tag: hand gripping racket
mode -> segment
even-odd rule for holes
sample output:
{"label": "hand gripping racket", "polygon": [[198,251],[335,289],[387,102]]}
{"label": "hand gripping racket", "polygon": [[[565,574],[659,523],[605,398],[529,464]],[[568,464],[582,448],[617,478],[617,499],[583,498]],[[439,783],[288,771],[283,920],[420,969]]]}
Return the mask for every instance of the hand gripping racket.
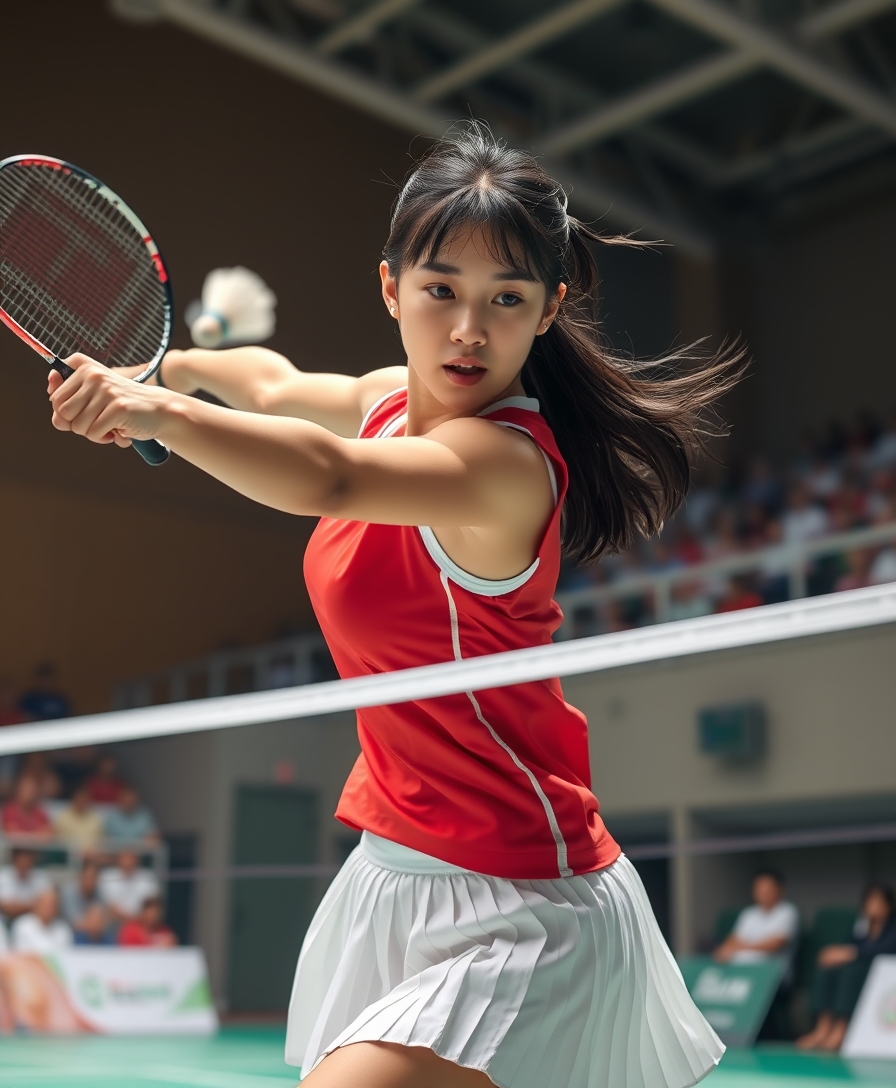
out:
{"label": "hand gripping racket", "polygon": [[[158,367],[169,344],[172,324],[172,298],[167,273],[157,248],[143,224],[120,198],[90,174],[68,163],[47,156],[23,155],[0,160],[0,320],[51,365],[65,379],[74,372],[63,360],[78,351],[110,367],[146,367],[135,380],[146,381]],[[170,451],[157,440],[133,440],[133,446],[150,465],[162,464]]]}

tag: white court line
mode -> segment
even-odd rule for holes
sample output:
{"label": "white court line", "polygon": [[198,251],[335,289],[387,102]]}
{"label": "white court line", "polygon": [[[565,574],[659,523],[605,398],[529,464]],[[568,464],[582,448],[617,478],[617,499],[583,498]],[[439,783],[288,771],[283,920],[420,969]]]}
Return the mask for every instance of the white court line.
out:
{"label": "white court line", "polygon": [[523,682],[601,672],[627,666],[851,630],[896,622],[896,583],[725,614],[663,624],[647,628],[375,675],[275,690],[69,718],[59,721],[6,727],[0,731],[0,755],[149,738],[296,719],[470,691],[475,692]]}

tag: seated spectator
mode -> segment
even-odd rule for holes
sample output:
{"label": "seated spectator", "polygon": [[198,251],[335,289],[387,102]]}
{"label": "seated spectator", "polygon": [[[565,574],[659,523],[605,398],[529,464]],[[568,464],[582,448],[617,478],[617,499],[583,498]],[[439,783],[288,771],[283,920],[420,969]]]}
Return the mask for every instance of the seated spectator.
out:
{"label": "seated spectator", "polygon": [[717,961],[725,963],[753,963],[775,956],[785,957],[789,964],[793,955],[799,928],[798,908],[783,899],[784,888],[782,875],[773,870],[762,870],[754,876],[752,888],[753,905],[742,910],[732,932],[713,954]]}
{"label": "seated spectator", "polygon": [[21,724],[28,720],[18,707],[13,686],[7,677],[0,677],[0,727]]}
{"label": "seated spectator", "polygon": [[104,836],[104,827],[102,817],[92,808],[90,792],[85,783],[81,783],[73,792],[70,804],[59,813],[56,819],[55,828],[57,836],[72,847],[85,854],[95,852]]}
{"label": "seated spectator", "polygon": [[153,873],[147,869],[138,867],[138,854],[132,850],[123,850],[119,853],[117,867],[104,870],[100,875],[98,888],[100,899],[110,912],[116,921],[123,922],[136,918],[145,899],[159,894],[160,889]]}
{"label": "seated spectator", "polygon": [[57,671],[55,664],[51,662],[43,662],[35,669],[35,681],[32,687],[21,696],[17,707],[30,720],[48,720],[68,717],[71,713],[70,701],[58,688],[56,679]]}
{"label": "seated spectator", "polygon": [[118,944],[123,946],[144,947],[174,947],[177,943],[177,938],[173,931],[164,924],[162,900],[160,896],[150,896],[143,901],[138,917],[123,924],[119,930]]}
{"label": "seated spectator", "polygon": [[11,947],[14,952],[48,955],[73,945],[73,935],[70,926],[59,917],[59,906],[58,895],[54,887],[49,887],[40,893],[36,899],[30,912],[20,915],[12,924],[10,936]]}
{"label": "seated spectator", "polygon": [[32,850],[17,848],[12,850],[12,860],[10,864],[0,868],[0,912],[10,920],[30,911],[38,895],[51,886],[50,878],[46,872],[36,867],[36,854]]}
{"label": "seated spectator", "polygon": [[814,502],[807,488],[799,485],[791,489],[786,507],[781,517],[784,542],[788,544],[798,544],[823,535],[828,531],[829,523],[825,510]]}
{"label": "seated spectator", "polygon": [[[99,895],[99,869],[95,860],[88,858],[83,862],[77,879],[64,884],[61,891],[61,903],[62,915],[73,929],[76,943],[94,944],[111,942],[112,919]],[[104,935],[104,940],[97,939],[98,934]]]}
{"label": "seated spectator", "polygon": [[874,884],[865,891],[862,902],[862,916],[856,928],[853,940],[847,945],[830,945],[820,950],[813,988],[813,1010],[817,1018],[815,1029],[797,1040],[797,1046],[803,1049],[839,1050],[874,958],[881,954],[896,954],[896,899],[889,888]]}
{"label": "seated spectator", "polygon": [[102,946],[115,944],[115,932],[108,912],[101,903],[91,903],[82,914],[78,926],[72,926],[74,937],[74,944],[78,946]]}
{"label": "seated spectator", "polygon": [[888,427],[879,434],[873,447],[867,456],[867,465],[871,470],[896,467],[896,412],[894,412]]}
{"label": "seated spectator", "polygon": [[120,792],[118,805],[107,813],[105,820],[105,836],[111,845],[126,843],[136,845],[155,845],[159,838],[158,833],[153,817],[147,808],[141,805],[138,793],[134,787],[125,785]]}
{"label": "seated spectator", "polygon": [[724,594],[718,602],[716,608],[716,613],[724,613],[747,609],[760,606],[764,603],[763,598],[752,588],[750,576],[734,576],[729,579]]}
{"label": "seated spectator", "polygon": [[0,810],[0,825],[4,834],[19,837],[41,838],[46,839],[52,837],[52,825],[40,802],[39,788],[36,779],[23,774],[16,784],[12,799],[4,804]]}
{"label": "seated spectator", "polygon": [[869,571],[869,585],[880,585],[896,581],[896,547],[889,547],[881,550],[874,560]]}
{"label": "seated spectator", "polygon": [[846,555],[847,571],[836,579],[834,589],[838,592],[864,588],[871,584],[872,553],[870,549],[855,549]]}
{"label": "seated spectator", "polygon": [[711,614],[714,610],[714,605],[703,584],[699,581],[678,582],[671,587],[669,610],[669,619],[674,621],[694,618]]}
{"label": "seated spectator", "polygon": [[34,779],[38,788],[39,797],[41,801],[58,798],[62,793],[62,784],[61,779],[55,768],[49,761],[46,752],[28,754],[24,759],[20,773],[22,777],[29,777]]}
{"label": "seated spectator", "polygon": [[116,804],[125,783],[118,775],[116,760],[111,754],[105,753],[99,757],[94,773],[88,778],[87,783],[92,801],[99,804]]}

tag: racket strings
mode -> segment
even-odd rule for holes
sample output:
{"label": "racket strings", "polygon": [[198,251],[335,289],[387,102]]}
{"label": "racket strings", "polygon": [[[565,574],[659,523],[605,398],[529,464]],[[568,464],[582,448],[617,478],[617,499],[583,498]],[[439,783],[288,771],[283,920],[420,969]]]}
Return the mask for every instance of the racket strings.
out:
{"label": "racket strings", "polygon": [[28,165],[0,171],[0,297],[4,309],[22,327],[61,358],[80,350],[110,365],[128,365],[153,361],[167,337],[168,308],[167,296],[141,231],[96,185],[78,175],[43,166]]}
{"label": "racket strings", "polygon": [[[53,274],[54,295],[72,293],[71,281],[76,279],[75,298],[57,299],[68,311],[77,331],[83,336],[95,330],[98,346],[109,348],[114,331],[129,319],[152,329],[160,292],[144,275],[147,255],[142,241],[115,208],[93,188],[82,183],[75,194],[77,202],[74,208],[60,209],[57,194],[39,177],[45,191],[35,188],[33,194],[36,217],[28,218],[29,238],[36,252],[37,270]],[[35,315],[34,303],[45,309],[48,304],[48,292],[35,292],[26,313],[33,319]],[[64,221],[71,237],[61,256],[56,223]],[[117,246],[111,252],[101,228],[108,226]],[[69,322],[57,319],[49,328],[57,332]],[[105,258],[102,265],[89,257],[100,252]],[[46,260],[55,258],[55,268],[48,267]],[[109,214],[101,216],[103,205]],[[120,255],[122,249],[126,250],[123,262]],[[64,271],[67,280],[59,283]]]}

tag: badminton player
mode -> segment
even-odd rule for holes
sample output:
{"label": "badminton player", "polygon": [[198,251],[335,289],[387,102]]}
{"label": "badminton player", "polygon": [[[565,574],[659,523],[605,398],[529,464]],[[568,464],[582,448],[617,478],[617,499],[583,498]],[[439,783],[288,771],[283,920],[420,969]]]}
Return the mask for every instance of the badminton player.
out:
{"label": "badminton player", "polygon": [[[738,375],[739,357],[731,351],[677,377],[617,358],[605,346],[592,310],[597,284],[592,232],[568,213],[562,189],[531,156],[502,146],[473,124],[438,143],[412,173],[398,197],[381,268],[383,299],[399,329],[408,364],[354,377],[301,373],[276,354],[259,348],[169,354],[161,367],[162,388],[142,386],[78,355],[69,381],[49,376],[54,425],[100,443],[157,438],[187,460],[256,501],[295,514],[320,516],[304,560],[308,593],[343,678],[550,643],[561,617],[553,598],[562,550],[584,562],[655,532],[683,500],[702,433],[701,412]],[[724,1048],[692,1002],[654,918],[640,879],[605,828],[591,788],[586,723],[551,680],[361,710],[358,715],[361,750],[335,814],[362,839],[325,895],[303,943],[290,1006],[286,1053],[311,1088],[688,1088],[714,1068]],[[215,393],[236,411],[183,395],[199,388]],[[352,319],[352,295],[341,291],[346,321]]]}

